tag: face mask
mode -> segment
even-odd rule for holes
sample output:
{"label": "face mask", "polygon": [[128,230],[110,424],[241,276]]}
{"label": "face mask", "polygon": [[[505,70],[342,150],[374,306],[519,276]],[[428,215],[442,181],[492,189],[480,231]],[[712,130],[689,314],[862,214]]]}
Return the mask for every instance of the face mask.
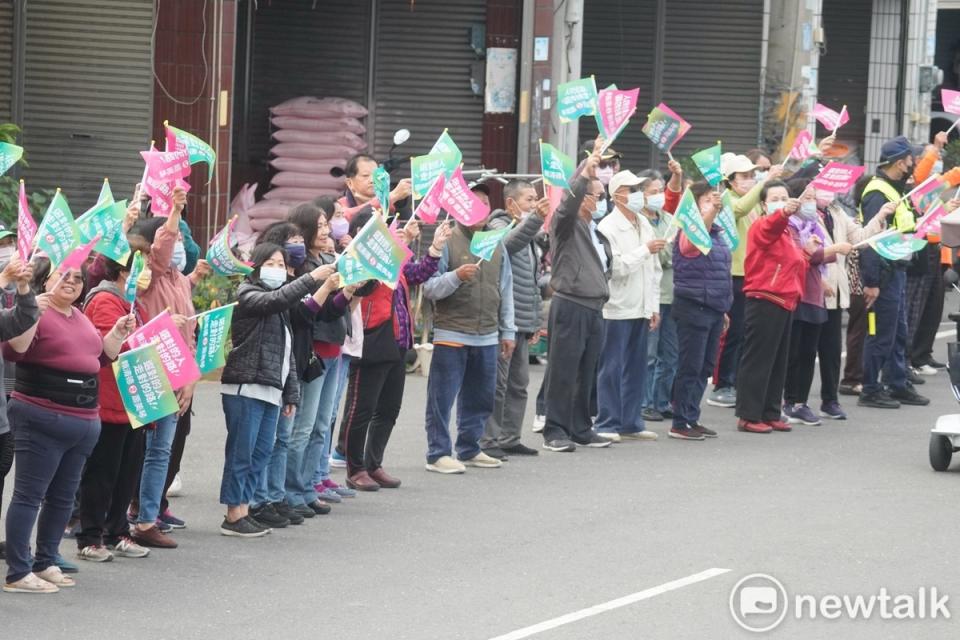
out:
{"label": "face mask", "polygon": [[284,247],[288,255],[288,263],[295,268],[300,266],[304,263],[306,255],[305,245],[300,243],[285,243]]}
{"label": "face mask", "polygon": [[659,193],[650,196],[646,198],[646,208],[654,210],[661,210],[665,203],[665,193]]}
{"label": "face mask", "polygon": [[933,168],[933,172],[937,174],[942,174],[944,168],[944,164],[942,160],[939,160],[934,163]]}
{"label": "face mask", "polygon": [[799,212],[802,217],[807,220],[816,220],[818,215],[817,212],[817,203],[812,201],[809,201],[801,203]]}
{"label": "face mask", "polygon": [[171,266],[182,272],[186,265],[187,260],[184,246],[181,241],[177,241],[174,246],[171,262]]}
{"label": "face mask", "polygon": [[604,217],[607,213],[607,202],[605,198],[602,197],[598,199],[596,209],[593,211],[592,216],[593,220],[598,221]]}
{"label": "face mask", "polygon": [[755,174],[755,180],[759,182],[762,181],[766,180],[768,176],[768,172],[766,171],[756,171]]}
{"label": "face mask", "polygon": [[829,205],[833,203],[835,199],[835,194],[831,192],[825,192],[817,191],[816,196],[816,204],[818,208],[822,209],[826,209]]}
{"label": "face mask", "polygon": [[607,186],[615,173],[613,167],[606,167],[597,169],[597,177],[600,182],[605,186]]}
{"label": "face mask", "polygon": [[262,266],[260,270],[260,279],[267,288],[272,289],[278,288],[284,284],[288,275],[284,268],[271,266]]}
{"label": "face mask", "polygon": [[643,192],[637,191],[629,194],[626,205],[627,209],[636,214],[640,214],[645,204],[645,198]]}
{"label": "face mask", "polygon": [[344,218],[334,218],[329,222],[330,230],[330,236],[336,240],[338,240],[347,234],[349,229],[349,222]]}
{"label": "face mask", "polygon": [[9,246],[0,247],[0,263],[6,264],[12,257],[16,250],[14,246],[11,245]]}
{"label": "face mask", "polygon": [[767,202],[766,207],[768,214],[774,214],[782,210],[786,206],[786,201],[778,201],[774,202],[768,203]]}

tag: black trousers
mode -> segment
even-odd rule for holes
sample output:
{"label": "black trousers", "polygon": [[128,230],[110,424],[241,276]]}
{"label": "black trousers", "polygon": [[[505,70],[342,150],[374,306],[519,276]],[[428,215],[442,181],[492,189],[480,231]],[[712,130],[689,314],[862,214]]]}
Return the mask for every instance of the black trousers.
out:
{"label": "black trousers", "polygon": [[732,282],[734,298],[729,313],[729,326],[722,340],[722,347],[718,363],[714,388],[716,390],[735,387],[738,368],[740,360],[744,337],[744,319],[746,298],[743,293],[744,276],[732,276]]}
{"label": "black trousers", "polygon": [[945,288],[942,275],[942,270],[939,264],[939,251],[935,251],[933,256],[937,263],[929,265],[935,275],[931,284],[931,289],[920,317],[910,350],[910,359],[914,366],[922,366],[929,363],[933,356],[933,349],[943,312]]}
{"label": "black trousers", "polygon": [[4,479],[11,469],[13,464],[14,456],[14,440],[12,432],[8,431],[7,433],[0,435],[0,514],[2,514],[2,501],[4,485]]}
{"label": "black trousers", "polygon": [[348,378],[344,413],[340,429],[344,436],[344,444],[348,476],[363,470],[374,471],[381,468],[385,450],[400,411],[406,376],[404,359],[402,356],[397,362],[366,363],[356,360],[351,363]]}
{"label": "black trousers", "polygon": [[143,429],[132,429],[130,425],[103,422],[97,443],[86,463],[80,483],[80,509],[81,532],[77,536],[78,549],[93,545],[116,544],[121,536],[128,536],[127,510],[140,475],[144,452],[145,433]]}
{"label": "black trousers", "polygon": [[791,404],[807,404],[808,398],[815,371],[815,367],[821,332],[823,325],[793,319],[790,335],[790,347],[783,396],[784,402]]}
{"label": "black trousers", "polygon": [[736,415],[743,420],[759,423],[779,420],[781,415],[780,401],[783,394],[789,352],[792,312],[764,299],[748,298],[745,303],[744,324],[744,335],[737,377],[737,392]]}
{"label": "black trousers", "polygon": [[842,342],[842,309],[828,309],[828,318],[826,323],[822,324],[817,352],[819,363],[821,384],[820,395],[823,404],[838,401],[838,390],[841,366]]}
{"label": "black trousers", "polygon": [[848,321],[846,339],[846,348],[847,354],[841,383],[845,385],[851,385],[863,384],[863,349],[868,326],[867,321],[867,311],[863,295],[855,295],[851,294],[848,312]]}
{"label": "black trousers", "polygon": [[592,427],[591,414],[591,395],[596,384],[597,364],[603,343],[604,327],[602,312],[554,295],[551,304],[549,319],[549,356],[547,368],[546,407],[546,423],[543,433],[544,441],[571,438],[583,440],[589,439]]}

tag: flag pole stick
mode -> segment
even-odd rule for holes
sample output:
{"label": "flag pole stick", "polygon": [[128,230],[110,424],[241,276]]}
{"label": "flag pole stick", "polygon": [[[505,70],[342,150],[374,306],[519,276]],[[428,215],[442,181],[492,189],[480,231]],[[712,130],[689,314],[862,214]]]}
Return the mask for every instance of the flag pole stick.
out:
{"label": "flag pole stick", "polygon": [[234,302],[229,304],[220,306],[188,317],[187,320],[193,320],[199,318],[199,317],[213,312],[222,309],[235,306],[239,303],[238,302]]}
{"label": "flag pole stick", "polygon": [[950,132],[960,124],[960,117],[958,117],[953,123],[946,131],[945,133],[949,134]]}
{"label": "flag pole stick", "polygon": [[844,104],[839,115],[836,123],[831,135],[836,136],[837,131],[841,125],[840,124],[843,118],[844,112],[845,114],[848,107]]}
{"label": "flag pole stick", "polygon": [[857,249],[862,248],[870,244],[871,240],[875,241],[883,238],[892,236],[901,233],[896,229],[891,229],[861,241],[853,245],[851,249]]}

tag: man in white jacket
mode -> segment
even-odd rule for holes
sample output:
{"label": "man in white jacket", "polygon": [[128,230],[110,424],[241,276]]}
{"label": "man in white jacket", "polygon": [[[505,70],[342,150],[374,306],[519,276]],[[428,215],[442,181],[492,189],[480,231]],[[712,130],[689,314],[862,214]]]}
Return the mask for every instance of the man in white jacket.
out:
{"label": "man in white jacket", "polygon": [[640,440],[655,440],[658,434],[645,430],[642,409],[647,371],[646,361],[648,332],[657,327],[659,320],[659,289],[662,272],[660,261],[654,256],[665,247],[666,241],[657,238],[652,226],[641,212],[645,204],[643,192],[638,189],[642,180],[630,171],[621,171],[611,178],[609,190],[615,209],[599,223],[598,230],[610,243],[612,254],[612,276],[609,282],[610,298],[603,308],[605,334],[598,375],[598,413],[596,428],[599,435],[618,442],[622,438]]}

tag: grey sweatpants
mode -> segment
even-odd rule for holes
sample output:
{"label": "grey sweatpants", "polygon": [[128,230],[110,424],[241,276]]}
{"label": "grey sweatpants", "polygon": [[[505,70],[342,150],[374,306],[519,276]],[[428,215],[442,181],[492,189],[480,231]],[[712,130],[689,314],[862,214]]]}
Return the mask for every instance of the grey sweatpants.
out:
{"label": "grey sweatpants", "polygon": [[506,447],[515,446],[521,442],[521,435],[528,395],[527,390],[529,382],[529,340],[531,334],[518,332],[516,336],[516,346],[510,359],[498,358],[494,411],[486,423],[481,448]]}

